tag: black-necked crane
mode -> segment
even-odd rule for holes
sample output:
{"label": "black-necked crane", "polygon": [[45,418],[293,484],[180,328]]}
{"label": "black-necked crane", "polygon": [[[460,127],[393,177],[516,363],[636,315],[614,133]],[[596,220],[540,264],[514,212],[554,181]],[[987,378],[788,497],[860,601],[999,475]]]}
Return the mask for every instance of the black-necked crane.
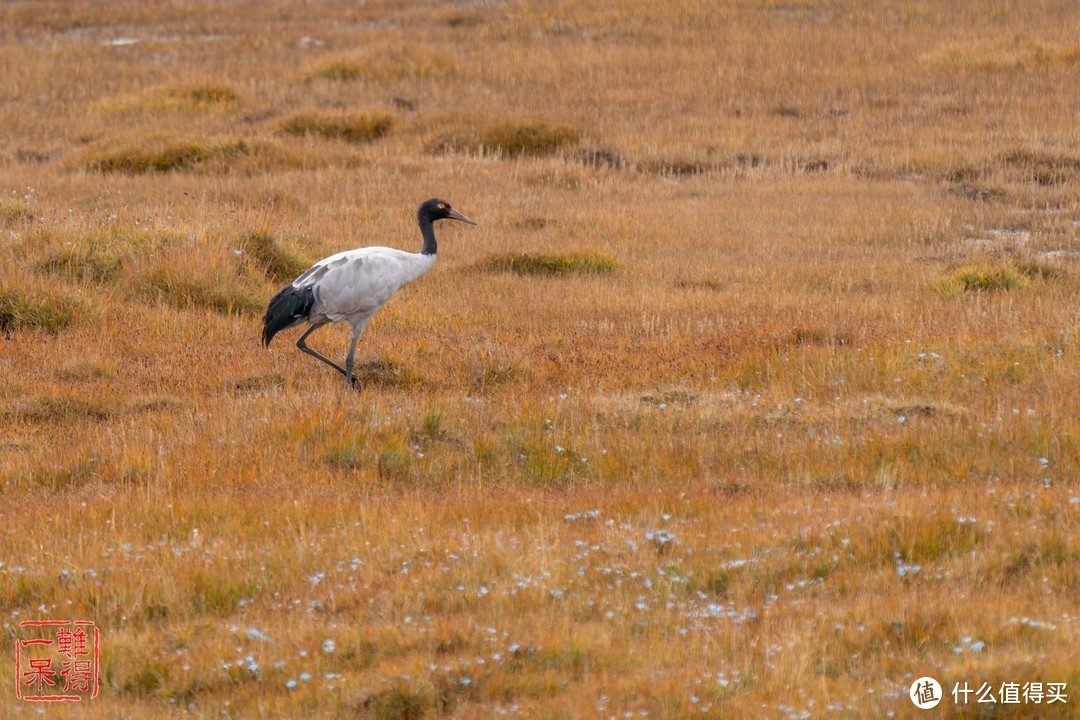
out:
{"label": "black-necked crane", "polygon": [[[299,349],[332,367],[343,375],[351,386],[358,382],[353,372],[355,350],[359,339],[372,316],[398,289],[428,273],[436,259],[437,246],[433,223],[437,220],[449,218],[475,225],[474,221],[454,209],[445,200],[431,199],[421,204],[416,214],[423,239],[420,254],[387,247],[366,247],[343,251],[320,260],[271,298],[263,323],[262,343],[266,348],[278,332],[305,322],[311,325],[295,343]],[[306,345],[305,340],[313,332],[324,324],[347,321],[352,328],[352,338],[343,368]]]}

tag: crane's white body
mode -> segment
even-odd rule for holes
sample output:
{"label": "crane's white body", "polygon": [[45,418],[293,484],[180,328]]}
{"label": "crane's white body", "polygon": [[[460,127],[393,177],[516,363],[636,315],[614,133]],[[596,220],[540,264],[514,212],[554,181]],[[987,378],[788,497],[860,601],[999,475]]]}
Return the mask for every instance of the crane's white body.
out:
{"label": "crane's white body", "polygon": [[418,254],[385,247],[369,247],[340,252],[319,261],[293,281],[292,286],[298,289],[311,287],[314,293],[315,301],[308,319],[313,324],[347,321],[353,328],[357,337],[369,319],[396,291],[426,274],[434,264],[437,255]]}
{"label": "crane's white body", "polygon": [[[422,203],[416,215],[424,242],[422,253],[412,253],[388,247],[369,247],[343,251],[320,260],[281,290],[271,299],[263,321],[263,345],[267,348],[277,332],[307,321],[312,326],[295,342],[299,349],[341,372],[349,383],[356,384],[356,379],[352,372],[356,345],[369,320],[392,295],[404,286],[426,274],[435,263],[437,248],[433,224],[436,220],[450,218],[473,224],[477,224],[454,209],[445,201],[434,198]],[[349,322],[352,330],[352,338],[344,368],[306,346],[305,339],[315,330],[327,323]]]}
{"label": "crane's white body", "polygon": [[329,322],[348,322],[352,330],[352,336],[345,364],[345,376],[351,379],[357,344],[371,317],[397,290],[427,273],[436,261],[436,254],[418,254],[385,247],[367,247],[340,252],[321,260],[298,277],[291,285],[299,291],[309,287],[315,298],[308,319],[314,329]]}

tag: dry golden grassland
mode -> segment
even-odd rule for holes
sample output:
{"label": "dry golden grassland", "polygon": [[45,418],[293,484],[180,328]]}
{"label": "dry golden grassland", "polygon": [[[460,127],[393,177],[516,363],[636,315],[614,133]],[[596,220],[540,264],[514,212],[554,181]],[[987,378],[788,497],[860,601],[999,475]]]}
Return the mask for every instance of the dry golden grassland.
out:
{"label": "dry golden grassland", "polygon": [[[15,701],[14,650],[25,619],[92,619],[103,632],[99,698],[45,707],[47,717],[604,718],[911,717],[908,685],[922,674],[939,678],[948,694],[936,717],[1075,717],[1080,700],[1080,381],[1080,44],[1073,1],[510,2],[54,1],[0,3],[0,651],[0,716],[33,717],[41,707]],[[314,259],[372,243],[419,250],[415,206],[443,196],[480,225],[439,224],[440,262],[377,314],[360,344],[362,391],[292,347],[297,329],[260,348],[261,313],[271,295]],[[952,686],[1068,682],[1067,704],[955,705]],[[313,335],[313,346],[341,362],[349,331],[338,325]]]}

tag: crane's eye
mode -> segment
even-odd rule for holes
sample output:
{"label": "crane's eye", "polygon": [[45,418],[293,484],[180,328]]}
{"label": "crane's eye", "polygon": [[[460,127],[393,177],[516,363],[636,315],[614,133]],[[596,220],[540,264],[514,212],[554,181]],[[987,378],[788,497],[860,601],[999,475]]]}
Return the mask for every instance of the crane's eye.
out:
{"label": "crane's eye", "polygon": [[438,208],[441,210],[445,210],[447,206],[446,205],[445,203],[439,203]]}

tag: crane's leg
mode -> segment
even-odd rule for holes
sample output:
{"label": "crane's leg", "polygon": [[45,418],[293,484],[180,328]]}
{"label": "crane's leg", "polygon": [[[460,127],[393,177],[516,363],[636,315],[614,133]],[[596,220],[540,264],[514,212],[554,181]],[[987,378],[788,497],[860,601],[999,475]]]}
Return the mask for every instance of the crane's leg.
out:
{"label": "crane's leg", "polygon": [[368,320],[364,319],[353,327],[353,335],[349,350],[346,358],[345,367],[345,375],[348,382],[355,387],[358,383],[357,379],[352,372],[354,366],[355,350],[360,336],[366,327]]}
{"label": "crane's leg", "polygon": [[352,373],[346,373],[346,370],[306,345],[305,340],[312,332],[323,325],[319,324],[313,325],[297,340],[296,345],[300,350],[308,354],[325,363],[344,375],[348,379]]}

